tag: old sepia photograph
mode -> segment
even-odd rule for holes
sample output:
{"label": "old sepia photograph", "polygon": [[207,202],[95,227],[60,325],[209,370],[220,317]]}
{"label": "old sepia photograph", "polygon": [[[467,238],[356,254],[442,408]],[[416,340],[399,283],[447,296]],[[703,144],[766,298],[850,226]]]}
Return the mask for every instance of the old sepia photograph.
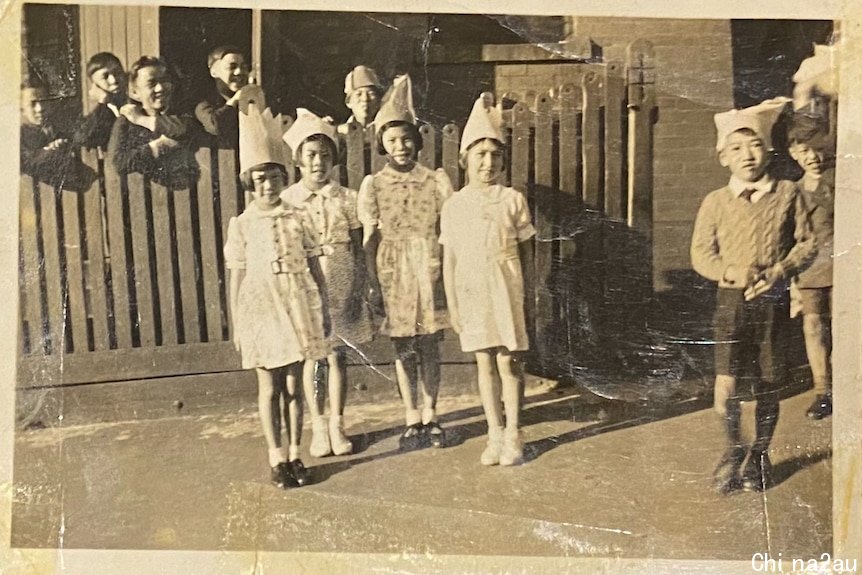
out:
{"label": "old sepia photograph", "polygon": [[[18,223],[17,301],[10,550],[146,551],[154,574],[165,552],[259,552],[396,557],[495,557],[501,562],[392,567],[391,573],[527,573],[531,560],[556,561],[553,572],[594,573],[598,568],[579,561],[646,561],[639,573],[660,572],[650,560],[716,563],[713,572],[862,572],[854,557],[836,552],[833,422],[856,374],[833,359],[833,291],[859,289],[836,280],[835,205],[841,201],[838,131],[852,120],[838,104],[839,66],[847,30],[838,19],[708,18],[357,11],[334,5],[326,11],[256,7],[23,3],[20,11],[20,87],[19,172],[9,177]],[[382,572],[347,560],[340,568],[303,563],[291,573]],[[9,573],[66,573],[61,559],[48,566]],[[267,573],[252,559],[230,573]],[[194,563],[185,573],[216,573]]]}

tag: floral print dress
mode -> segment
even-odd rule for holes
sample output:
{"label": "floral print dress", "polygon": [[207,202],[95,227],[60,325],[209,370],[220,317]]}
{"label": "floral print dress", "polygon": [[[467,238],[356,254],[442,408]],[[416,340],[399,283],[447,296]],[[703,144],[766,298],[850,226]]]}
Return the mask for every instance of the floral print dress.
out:
{"label": "floral print dress", "polygon": [[377,226],[381,239],[376,258],[378,279],[380,283],[386,316],[380,331],[392,337],[408,337],[435,333],[449,326],[442,289],[440,249],[437,230],[440,213],[444,202],[453,192],[451,183],[443,170],[431,170],[417,163],[410,172],[400,172],[388,165],[374,175],[365,176],[359,192],[358,203],[358,218],[363,224]]}
{"label": "floral print dress", "polygon": [[321,254],[316,232],[304,212],[282,203],[270,210],[262,210],[252,202],[240,216],[231,218],[224,250],[226,268],[233,270],[246,270],[239,289],[233,325],[239,340],[243,368],[274,368],[309,359],[314,360],[327,357],[329,347],[324,336],[322,302],[317,284],[309,270],[307,258]]}

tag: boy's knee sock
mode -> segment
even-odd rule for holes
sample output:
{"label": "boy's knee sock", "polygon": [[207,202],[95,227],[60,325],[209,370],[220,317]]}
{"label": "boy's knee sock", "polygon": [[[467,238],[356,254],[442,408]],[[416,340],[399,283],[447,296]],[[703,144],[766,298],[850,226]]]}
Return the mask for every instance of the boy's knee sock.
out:
{"label": "boy's knee sock", "polygon": [[752,450],[763,452],[767,451],[771,442],[778,420],[780,406],[777,393],[773,392],[768,392],[757,398],[757,402],[755,410],[755,422],[756,438]]}
{"label": "boy's knee sock", "polygon": [[743,443],[741,435],[741,402],[736,398],[732,398],[725,401],[726,411],[723,417],[725,431],[729,446],[734,447],[741,446]]}

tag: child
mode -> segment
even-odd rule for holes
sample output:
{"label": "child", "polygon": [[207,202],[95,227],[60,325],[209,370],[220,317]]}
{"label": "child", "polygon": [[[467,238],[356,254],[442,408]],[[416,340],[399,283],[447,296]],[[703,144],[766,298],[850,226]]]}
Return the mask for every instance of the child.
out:
{"label": "child", "polygon": [[217,47],[208,54],[208,67],[215,84],[207,98],[196,106],[195,116],[207,133],[215,137],[218,147],[228,149],[238,149],[238,110],[246,108],[249,103],[254,103],[261,109],[266,107],[264,95],[260,87],[249,83],[249,69],[244,55],[238,47],[226,45]]}
{"label": "child", "polygon": [[372,126],[375,117],[380,107],[379,81],[376,72],[371,68],[359,64],[346,76],[344,89],[346,106],[351,110],[352,114],[345,123],[338,126],[338,132],[346,135],[349,124],[356,124],[363,129],[367,129]]}
{"label": "child", "polygon": [[[522,462],[523,454],[519,431],[519,419],[524,387],[521,365],[512,354],[530,348],[526,328],[524,278],[529,276],[531,253],[530,240],[535,234],[526,200],[519,191],[500,185],[504,167],[504,140],[500,110],[490,106],[490,94],[477,100],[463,132],[460,149],[462,167],[466,168],[468,184],[447,200],[442,210],[440,242],[444,247],[444,279],[448,309],[453,327],[460,335],[462,350],[476,354],[479,391],[488,426],[488,444],[481,456],[482,465],[514,465]],[[500,407],[501,394],[506,416],[506,427],[504,432]]]}
{"label": "child", "polygon": [[834,223],[834,177],[832,145],[826,128],[809,116],[796,114],[787,135],[790,155],[805,172],[797,183],[805,199],[817,244],[817,256],[809,268],[802,271],[796,278],[790,294],[798,297],[803,317],[803,330],[807,354],[812,373],[816,397],[807,412],[807,416],[817,420],[830,416],[832,411],[831,390],[831,324],[833,267],[832,262]]}
{"label": "child", "polygon": [[72,156],[68,139],[57,133],[47,117],[45,103],[48,94],[43,86],[33,83],[22,85],[20,107],[21,114],[20,149],[20,165],[22,173],[49,184],[56,182],[58,174],[62,172]]}
{"label": "child", "polygon": [[[432,171],[417,163],[417,155],[422,145],[413,110],[410,79],[407,75],[397,78],[388,92],[374,121],[379,152],[386,155],[387,163],[379,172],[364,179],[359,193],[358,204],[359,219],[363,224],[371,285],[380,287],[386,315],[381,331],[393,338],[396,354],[396,372],[399,388],[406,410],[406,428],[400,439],[400,448],[405,451],[420,447],[426,437],[435,448],[444,445],[444,433],[437,420],[436,403],[440,380],[439,349],[440,331],[449,326],[445,312],[435,299],[441,275],[437,226],[443,203],[452,193],[451,183],[443,170]],[[423,401],[421,412],[417,406],[418,364],[421,364]]]}
{"label": "child", "polygon": [[315,457],[322,457],[329,454],[344,455],[352,451],[352,445],[343,430],[343,414],[347,388],[346,350],[371,341],[373,334],[371,319],[364,307],[363,291],[365,266],[362,244],[362,227],[356,215],[357,193],[330,180],[337,152],[335,127],[307,110],[297,109],[297,119],[283,137],[293,152],[301,173],[301,180],[285,190],[280,197],[284,202],[306,211],[313,223],[323,250],[320,263],[325,280],[327,305],[332,325],[330,340],[333,349],[329,355],[327,373],[330,410],[328,426],[322,416],[325,398],[324,389],[317,393],[313,387],[304,389],[313,421],[310,454]]}
{"label": "child", "polygon": [[129,74],[129,97],[137,103],[126,104],[120,110],[121,117],[115,123],[109,144],[109,155],[112,155],[115,167],[120,174],[139,172],[156,183],[177,189],[188,188],[199,177],[199,169],[195,156],[195,124],[193,119],[185,115],[170,115],[173,92],[173,80],[165,63],[158,58],[143,56],[130,67]]}
{"label": "child", "polygon": [[120,113],[120,108],[126,103],[125,74],[120,60],[113,54],[106,52],[100,52],[90,58],[86,66],[86,73],[91,83],[89,97],[96,105],[92,111],[86,116],[74,135],[73,140],[76,147],[95,148],[107,149],[113,126]]}
{"label": "child", "polygon": [[[696,218],[691,247],[693,269],[706,278],[718,282],[717,307],[715,314],[715,409],[724,422],[729,447],[715,472],[716,488],[727,495],[741,486],[747,490],[765,491],[771,484],[771,465],[767,452],[777,423],[779,411],[778,389],[783,375],[783,352],[779,344],[788,314],[787,280],[804,268],[815,252],[815,244],[804,202],[793,182],[774,180],[767,172],[772,129],[786,101],[763,103],[750,108],[716,114],[718,160],[731,173],[728,185],[712,192],[704,200]],[[756,436],[740,479],[739,472],[747,456],[740,430],[740,401],[736,393],[736,383],[743,367],[743,359],[757,357],[760,374],[754,385]]]}
{"label": "child", "polygon": [[[240,158],[241,180],[245,189],[252,192],[254,200],[240,216],[231,218],[225,248],[225,264],[229,272],[229,297],[235,347],[241,354],[243,368],[257,370],[259,414],[268,448],[272,482],[278,486],[301,485],[308,483],[308,474],[299,456],[302,421],[301,386],[296,383],[300,377],[307,386],[313,375],[313,361],[325,358],[328,352],[324,328],[324,310],[318,289],[322,282],[317,259],[321,252],[313,229],[304,212],[284,204],[279,197],[286,180],[283,152],[281,117],[273,118],[268,109],[262,115],[255,106],[249,106],[248,113],[238,117],[242,143]],[[283,448],[281,435],[281,417],[288,423],[289,447],[287,453]]]}

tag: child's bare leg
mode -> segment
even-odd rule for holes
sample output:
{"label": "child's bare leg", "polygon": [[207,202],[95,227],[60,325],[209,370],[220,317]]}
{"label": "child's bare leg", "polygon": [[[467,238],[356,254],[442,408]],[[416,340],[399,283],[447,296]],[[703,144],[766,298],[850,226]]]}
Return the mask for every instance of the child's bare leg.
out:
{"label": "child's bare leg", "polygon": [[440,359],[438,338],[434,335],[423,335],[416,338],[421,363],[423,404],[422,419],[424,425],[436,421],[436,406],[440,383]]}
{"label": "child's bare leg", "polygon": [[523,450],[519,430],[521,406],[523,402],[524,386],[524,380],[520,365],[508,350],[502,349],[496,354],[496,361],[502,383],[502,390],[503,402],[506,415],[506,425],[500,459],[500,465],[514,465],[523,462]]}
{"label": "child's bare leg", "polygon": [[803,319],[803,330],[807,354],[812,374],[815,390],[818,395],[825,395],[831,393],[831,364],[830,360],[831,350],[831,331],[829,323],[829,317],[821,314],[804,314]]}
{"label": "child's bare leg", "polygon": [[481,455],[480,461],[484,465],[495,465],[499,463],[503,432],[501,406],[501,383],[492,356],[493,350],[483,350],[475,353],[477,366],[477,377],[480,397],[488,426],[488,438],[486,448]]}
{"label": "child's bare leg", "polygon": [[[308,482],[308,474],[300,458],[300,448],[303,418],[302,393],[303,388],[307,387],[308,381],[314,379],[314,362],[297,362],[288,366],[285,391],[286,399],[285,404],[288,426],[290,432],[288,454],[288,464],[290,468],[290,473],[297,485],[302,486]],[[298,382],[298,378],[302,378],[302,382]]]}
{"label": "child's bare leg", "polygon": [[524,379],[522,365],[508,350],[501,350],[496,357],[497,366],[502,382],[502,394],[506,417],[506,430],[517,430],[520,426],[520,416],[524,395]]}
{"label": "child's bare leg", "polygon": [[352,445],[349,439],[344,435],[343,418],[343,413],[346,400],[347,385],[346,368],[346,358],[343,350],[336,350],[328,356],[328,387],[330,410],[329,435],[332,451],[335,455],[344,455],[352,451]]}
{"label": "child's bare leg", "polygon": [[280,402],[281,388],[275,381],[281,370],[269,370],[257,367],[256,372],[258,383],[258,404],[259,416],[264,436],[268,449],[269,465],[274,468],[278,463],[287,461],[287,455],[282,445],[281,430],[281,417]]}
{"label": "child's bare leg", "polygon": [[405,419],[408,426],[421,423],[421,416],[417,406],[418,369],[417,352],[413,338],[393,338],[396,354],[396,377],[399,389],[405,409]]}

